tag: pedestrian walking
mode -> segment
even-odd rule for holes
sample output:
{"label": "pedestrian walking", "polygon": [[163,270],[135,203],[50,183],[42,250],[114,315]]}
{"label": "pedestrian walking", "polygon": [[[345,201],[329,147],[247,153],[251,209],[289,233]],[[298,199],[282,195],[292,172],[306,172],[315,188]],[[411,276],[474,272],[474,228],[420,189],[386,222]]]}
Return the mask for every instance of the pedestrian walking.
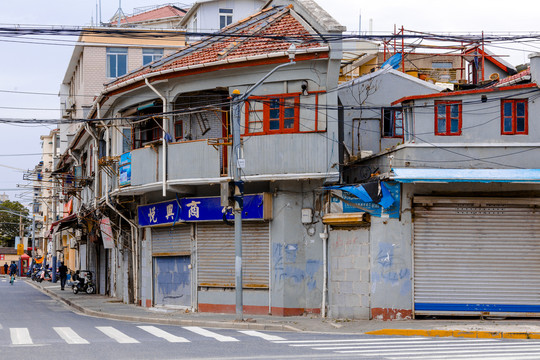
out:
{"label": "pedestrian walking", "polygon": [[12,262],[9,269],[10,277],[10,281],[11,285],[13,285],[15,278],[15,276],[17,272],[17,266],[15,262],[16,261],[12,261]]}
{"label": "pedestrian walking", "polygon": [[67,273],[68,269],[67,266],[64,265],[64,262],[61,262],[61,264],[58,270],[59,270],[60,281],[61,283],[61,290],[64,290],[67,278]]}
{"label": "pedestrian walking", "polygon": [[4,267],[4,274],[7,275],[8,275],[8,270],[9,266],[8,265],[6,261],[3,267]]}

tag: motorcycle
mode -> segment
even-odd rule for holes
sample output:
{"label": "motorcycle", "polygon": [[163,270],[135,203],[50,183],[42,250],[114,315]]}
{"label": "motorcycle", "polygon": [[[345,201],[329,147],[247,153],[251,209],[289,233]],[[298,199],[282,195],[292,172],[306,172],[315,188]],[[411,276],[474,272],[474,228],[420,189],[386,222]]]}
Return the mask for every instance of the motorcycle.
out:
{"label": "motorcycle", "polygon": [[95,285],[92,280],[93,276],[91,271],[85,270],[80,270],[82,271],[77,271],[73,277],[73,281],[72,288],[74,294],[76,294],[80,291],[89,294],[93,294],[95,291]]}

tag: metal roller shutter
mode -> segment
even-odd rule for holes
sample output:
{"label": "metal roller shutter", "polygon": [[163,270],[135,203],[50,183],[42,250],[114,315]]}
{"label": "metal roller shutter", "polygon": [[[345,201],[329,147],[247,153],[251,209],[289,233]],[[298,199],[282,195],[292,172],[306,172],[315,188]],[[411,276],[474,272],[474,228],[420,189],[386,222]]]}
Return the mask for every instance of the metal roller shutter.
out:
{"label": "metal roller shutter", "polygon": [[[235,287],[235,267],[234,228],[221,224],[197,224],[197,244],[198,266],[197,277],[199,286],[216,287]],[[242,223],[242,233],[243,287],[248,288],[268,288],[269,284],[269,225],[265,223]]]}
{"label": "metal roller shutter", "polygon": [[519,316],[525,315],[540,316],[540,213],[537,205],[526,199],[520,204],[518,199],[448,199],[422,197],[414,199],[414,304],[416,314],[483,314],[492,313]]}
{"label": "metal roller shutter", "polygon": [[152,252],[153,256],[189,255],[191,251],[191,225],[179,225],[174,227],[160,228],[156,228],[152,229]]}

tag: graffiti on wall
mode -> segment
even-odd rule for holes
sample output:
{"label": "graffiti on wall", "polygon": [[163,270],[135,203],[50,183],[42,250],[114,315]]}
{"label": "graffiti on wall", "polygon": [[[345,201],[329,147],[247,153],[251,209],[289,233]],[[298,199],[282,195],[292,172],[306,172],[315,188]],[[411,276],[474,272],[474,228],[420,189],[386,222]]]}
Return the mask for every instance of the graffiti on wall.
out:
{"label": "graffiti on wall", "polygon": [[375,292],[377,284],[388,284],[394,286],[400,286],[400,295],[406,295],[410,294],[411,288],[411,273],[403,255],[399,248],[399,244],[397,244],[386,242],[380,242],[375,260],[374,269],[372,273],[372,291]]}
{"label": "graffiti on wall", "polygon": [[285,281],[291,281],[296,284],[302,284],[305,280],[308,290],[314,290],[317,288],[316,274],[322,268],[322,262],[319,260],[315,260],[309,259],[304,263],[299,264],[297,256],[298,248],[298,244],[282,244],[278,243],[273,245],[272,256],[273,266],[274,282],[274,286],[280,289]]}

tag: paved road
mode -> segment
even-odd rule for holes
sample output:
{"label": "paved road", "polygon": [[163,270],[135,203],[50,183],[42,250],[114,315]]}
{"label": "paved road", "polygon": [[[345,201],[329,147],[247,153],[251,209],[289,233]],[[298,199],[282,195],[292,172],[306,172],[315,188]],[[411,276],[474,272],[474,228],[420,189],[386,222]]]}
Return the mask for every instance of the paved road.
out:
{"label": "paved road", "polygon": [[83,359],[328,359],[344,358],[365,359],[438,359],[491,359],[520,360],[540,358],[540,341],[521,340],[438,338],[377,337],[371,336],[282,332],[266,332],[202,328],[198,327],[157,325],[109,320],[78,315],[20,280],[12,286],[3,279],[0,283],[0,358],[5,359],[27,359],[50,358]]}

